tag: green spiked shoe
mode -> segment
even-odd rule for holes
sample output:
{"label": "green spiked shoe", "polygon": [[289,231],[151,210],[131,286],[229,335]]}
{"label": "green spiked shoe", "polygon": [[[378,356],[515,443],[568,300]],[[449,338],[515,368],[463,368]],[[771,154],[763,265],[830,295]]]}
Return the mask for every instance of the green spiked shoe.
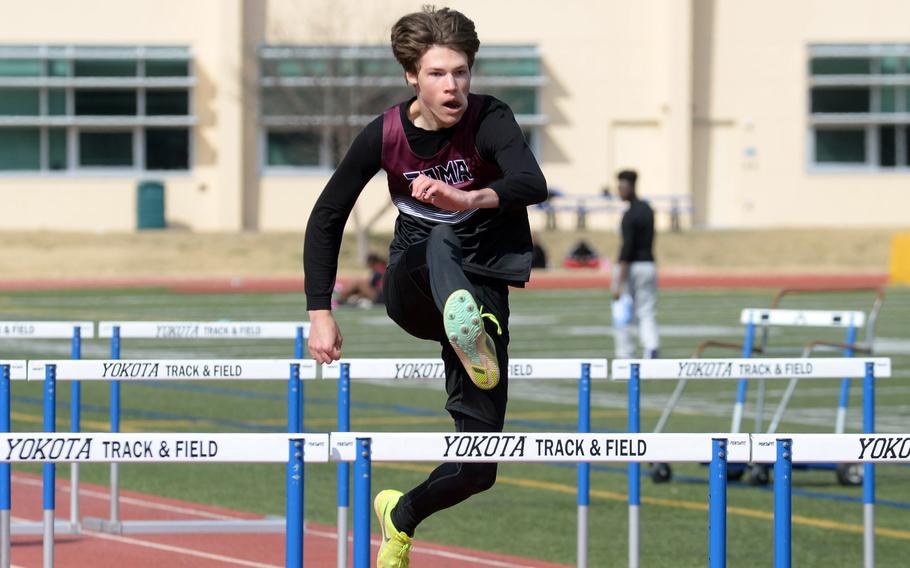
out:
{"label": "green spiked shoe", "polygon": [[487,318],[494,322],[501,334],[501,327],[493,314],[483,313],[468,290],[460,289],[453,292],[446,301],[443,312],[443,317],[446,335],[474,384],[480,389],[489,390],[497,386],[500,376],[495,345],[484,329],[483,319]]}
{"label": "green spiked shoe", "polygon": [[377,568],[409,568],[409,554],[412,544],[412,539],[405,533],[396,529],[391,519],[391,512],[403,494],[399,491],[388,489],[378,493],[374,500],[374,510],[379,520],[382,536],[382,542],[377,557]]}

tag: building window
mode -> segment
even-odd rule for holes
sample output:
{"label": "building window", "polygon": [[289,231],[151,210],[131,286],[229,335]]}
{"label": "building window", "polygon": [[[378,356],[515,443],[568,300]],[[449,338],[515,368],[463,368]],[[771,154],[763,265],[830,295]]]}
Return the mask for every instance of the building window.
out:
{"label": "building window", "polygon": [[158,46],[0,46],[0,147],[12,149],[0,155],[0,172],[70,173],[85,169],[96,171],[187,171],[190,167],[192,129],[196,121],[191,103],[194,79],[189,48]]}
{"label": "building window", "polygon": [[[260,49],[260,118],[263,167],[269,171],[308,169],[330,169],[337,166],[353,139],[363,127],[389,107],[414,95],[405,83],[402,69],[387,47],[361,46],[267,46]],[[473,69],[472,92],[493,95],[510,105],[532,148],[536,148],[546,118],[540,111],[540,89],[544,83],[539,51],[533,46],[485,46],[479,52]]]}
{"label": "building window", "polygon": [[819,169],[839,168],[890,171],[910,168],[910,44],[849,45],[810,45],[809,75],[810,164]]}
{"label": "building window", "polygon": [[40,168],[40,131],[36,128],[2,128],[0,132],[0,148],[4,148],[0,155],[0,171],[31,170]]}

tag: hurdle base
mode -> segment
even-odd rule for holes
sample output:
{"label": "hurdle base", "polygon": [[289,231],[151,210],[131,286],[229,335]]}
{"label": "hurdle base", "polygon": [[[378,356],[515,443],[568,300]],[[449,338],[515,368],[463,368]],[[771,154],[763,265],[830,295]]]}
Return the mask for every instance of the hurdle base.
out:
{"label": "hurdle base", "polygon": [[108,520],[95,518],[87,518],[82,521],[82,529],[113,534],[196,534],[219,533],[233,534],[250,533],[285,533],[285,520],[282,516],[269,518],[246,520],[241,519],[220,521],[216,520],[141,520],[113,522]]}
{"label": "hurdle base", "polygon": [[[13,522],[10,527],[10,533],[15,536],[22,535],[44,535],[44,522]],[[54,533],[72,535],[80,533],[78,525],[74,527],[69,521],[56,520],[54,523]]]}

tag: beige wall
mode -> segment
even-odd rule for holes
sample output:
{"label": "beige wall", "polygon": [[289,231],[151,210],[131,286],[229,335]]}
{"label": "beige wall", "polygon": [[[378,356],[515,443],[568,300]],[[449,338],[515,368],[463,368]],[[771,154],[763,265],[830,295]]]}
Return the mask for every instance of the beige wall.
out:
{"label": "beige wall", "polygon": [[906,226],[910,217],[905,213],[910,205],[910,174],[817,173],[809,170],[806,146],[808,135],[807,45],[814,43],[910,43],[910,4],[896,0],[789,2],[785,0],[757,3],[696,0],[695,99],[696,129],[694,159],[696,201],[707,206],[702,220],[715,227],[827,226]]}
{"label": "beige wall", "polygon": [[[696,223],[713,227],[837,226],[906,225],[910,198],[908,174],[819,174],[807,168],[807,45],[820,42],[909,42],[910,4],[897,0],[867,0],[731,2],[715,0],[572,1],[528,0],[455,0],[450,3],[474,19],[483,42],[536,44],[542,52],[547,85],[543,89],[542,112],[549,117],[541,145],[541,163],[550,184],[568,193],[593,194],[614,181],[615,171],[627,167],[639,169],[641,195],[691,194],[697,210]],[[309,211],[329,175],[259,175],[255,48],[262,43],[385,43],[395,18],[420,7],[422,1],[363,2],[359,0],[133,0],[129,2],[34,0],[16,4],[0,22],[1,42],[31,44],[172,44],[192,46],[196,78],[193,170],[189,174],[166,178],[168,222],[198,230],[303,230]],[[135,226],[135,177],[0,177],[0,209],[17,211],[4,228],[38,228],[130,230]],[[355,217],[364,222],[387,206],[383,174],[364,189]],[[615,227],[615,214],[591,217],[589,227]],[[379,225],[390,229],[395,214],[386,212]],[[566,216],[562,226],[574,224],[574,218]]]}
{"label": "beige wall", "polygon": [[[0,18],[0,37],[6,44],[171,45],[189,45],[192,49],[196,81],[194,105],[198,123],[193,136],[194,167],[188,175],[164,176],[166,187],[166,214],[169,223],[201,230],[236,230],[242,227],[241,202],[245,172],[255,173],[255,152],[240,145],[244,120],[238,35],[242,19],[240,0],[137,0],[129,2],[111,2],[104,0],[80,0],[73,2],[38,0],[15,5],[15,17]],[[0,176],[0,198],[4,208],[20,211],[5,228],[15,229],[42,228],[101,230],[131,230],[135,228],[135,187],[139,180],[133,174],[96,176],[81,174],[77,177]],[[40,217],[31,217],[25,212],[42,210]]]}

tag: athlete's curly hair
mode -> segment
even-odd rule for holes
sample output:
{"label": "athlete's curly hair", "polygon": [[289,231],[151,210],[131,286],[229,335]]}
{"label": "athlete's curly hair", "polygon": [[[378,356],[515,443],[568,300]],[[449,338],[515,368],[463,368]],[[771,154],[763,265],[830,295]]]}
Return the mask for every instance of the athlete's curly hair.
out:
{"label": "athlete's curly hair", "polygon": [[465,53],[470,69],[473,65],[475,55],[480,45],[473,21],[460,12],[446,8],[437,9],[431,5],[425,5],[422,11],[405,15],[396,22],[391,31],[391,44],[394,55],[406,72],[417,73],[420,59],[427,50],[434,45],[446,47]]}

